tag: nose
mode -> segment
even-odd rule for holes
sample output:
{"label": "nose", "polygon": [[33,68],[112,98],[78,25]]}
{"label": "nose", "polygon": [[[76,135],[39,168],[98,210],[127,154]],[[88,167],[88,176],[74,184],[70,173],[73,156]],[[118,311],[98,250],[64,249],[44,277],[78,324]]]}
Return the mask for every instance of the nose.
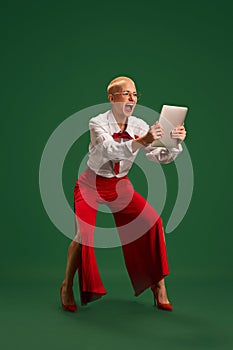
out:
{"label": "nose", "polygon": [[130,93],[129,91],[129,100],[131,101],[135,100],[134,99],[133,93]]}

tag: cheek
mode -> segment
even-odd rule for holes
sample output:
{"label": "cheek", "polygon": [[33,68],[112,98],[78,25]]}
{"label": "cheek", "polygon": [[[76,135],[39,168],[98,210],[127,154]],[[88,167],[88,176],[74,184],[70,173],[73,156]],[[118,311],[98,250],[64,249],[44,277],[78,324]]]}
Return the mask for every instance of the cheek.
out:
{"label": "cheek", "polygon": [[124,107],[124,103],[122,102],[116,102],[115,105],[118,110],[122,110]]}

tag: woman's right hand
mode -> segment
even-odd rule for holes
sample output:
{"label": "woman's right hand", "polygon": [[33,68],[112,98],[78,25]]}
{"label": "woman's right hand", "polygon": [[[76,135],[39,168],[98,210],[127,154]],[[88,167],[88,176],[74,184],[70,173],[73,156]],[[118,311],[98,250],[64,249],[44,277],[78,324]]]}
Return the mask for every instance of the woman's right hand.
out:
{"label": "woman's right hand", "polygon": [[151,144],[154,140],[158,140],[159,139],[164,135],[164,131],[162,127],[157,120],[149,129],[149,131],[145,135],[133,140],[132,144],[132,148],[133,152],[140,148],[144,146],[145,147]]}
{"label": "woman's right hand", "polygon": [[144,136],[142,137],[143,139],[144,144],[148,145],[152,143],[155,140],[157,140],[161,138],[164,134],[164,130],[157,120],[149,129],[148,133]]}

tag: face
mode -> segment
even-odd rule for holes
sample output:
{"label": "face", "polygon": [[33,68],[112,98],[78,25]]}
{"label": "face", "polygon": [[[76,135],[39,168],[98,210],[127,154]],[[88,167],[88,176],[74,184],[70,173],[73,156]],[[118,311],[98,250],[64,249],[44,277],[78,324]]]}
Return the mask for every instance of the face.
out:
{"label": "face", "polygon": [[[115,93],[109,95],[110,101],[111,102],[113,111],[119,116],[122,117],[129,117],[132,113],[134,109],[137,102],[137,97],[132,94],[136,92],[136,88],[133,82],[129,81],[127,81],[120,85],[119,90],[115,91]],[[128,96],[123,94],[126,92],[129,92]]]}

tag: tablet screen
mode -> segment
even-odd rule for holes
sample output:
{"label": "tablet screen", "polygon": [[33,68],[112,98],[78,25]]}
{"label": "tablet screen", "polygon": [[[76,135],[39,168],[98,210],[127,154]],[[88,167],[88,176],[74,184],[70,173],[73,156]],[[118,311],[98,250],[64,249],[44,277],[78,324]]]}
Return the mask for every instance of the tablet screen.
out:
{"label": "tablet screen", "polygon": [[156,147],[163,147],[170,148],[177,147],[178,145],[178,140],[176,139],[172,139],[170,134],[171,132],[174,128],[183,124],[188,110],[188,108],[186,107],[177,106],[163,105],[160,116],[159,121],[159,122],[162,126],[164,130],[164,136],[158,140],[153,141],[151,145],[151,146]]}

